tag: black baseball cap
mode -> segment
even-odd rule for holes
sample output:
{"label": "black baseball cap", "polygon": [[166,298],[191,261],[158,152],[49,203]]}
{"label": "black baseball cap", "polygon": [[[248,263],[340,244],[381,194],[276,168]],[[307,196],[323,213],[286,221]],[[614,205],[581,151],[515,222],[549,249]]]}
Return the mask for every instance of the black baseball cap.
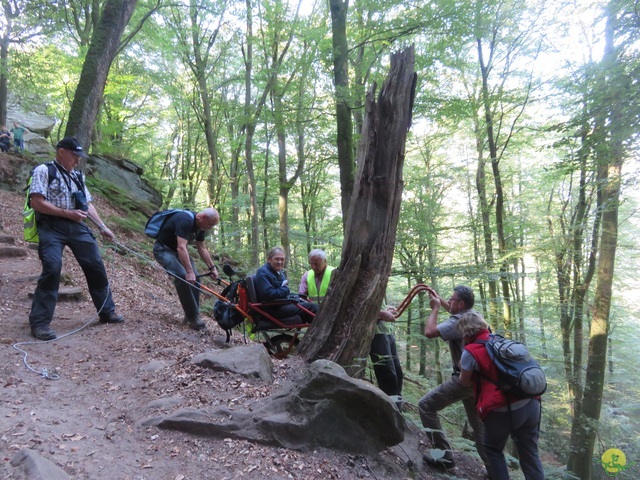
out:
{"label": "black baseball cap", "polygon": [[56,148],[61,148],[72,151],[82,158],[87,158],[88,156],[84,151],[82,147],[78,141],[75,137],[67,137],[59,141]]}

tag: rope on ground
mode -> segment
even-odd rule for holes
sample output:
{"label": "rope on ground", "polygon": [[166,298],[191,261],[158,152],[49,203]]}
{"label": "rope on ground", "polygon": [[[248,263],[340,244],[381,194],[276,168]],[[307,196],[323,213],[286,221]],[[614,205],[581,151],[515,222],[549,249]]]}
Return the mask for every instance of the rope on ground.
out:
{"label": "rope on ground", "polygon": [[[23,364],[28,370],[49,380],[57,380],[61,377],[56,373],[52,373],[45,367],[39,372],[27,362],[28,353],[20,347],[28,345],[41,345],[58,341],[82,331],[90,325],[96,322],[106,302],[106,298],[105,301],[96,314],[92,317],[80,327],[67,333],[56,337],[55,339],[43,341],[33,341],[19,342],[13,345],[13,348],[23,354]],[[149,257],[138,252],[123,244],[113,240],[111,249],[113,254],[113,260],[111,263],[111,274],[115,269],[117,247],[134,255],[155,266],[159,269],[181,281],[189,284],[194,288],[205,294],[211,294],[196,285],[192,284],[185,279],[167,270]],[[110,292],[110,283],[108,283],[107,287]]]}
{"label": "rope on ground", "polygon": [[[55,342],[75,334],[83,330],[93,323],[95,323],[105,305],[107,296],[97,313],[94,315],[80,327],[76,329],[59,336],[54,339],[43,341],[33,341],[19,342],[13,345],[14,349],[22,353],[23,357],[22,358],[23,365],[30,371],[48,380],[59,380],[61,376],[56,373],[50,373],[48,367],[43,367],[40,372],[31,366],[27,360],[29,355],[27,351],[24,350],[20,347],[28,345],[41,345]],[[112,266],[112,274],[115,267],[115,247],[114,252]],[[107,288],[109,292],[111,290],[110,283],[107,283]]]}

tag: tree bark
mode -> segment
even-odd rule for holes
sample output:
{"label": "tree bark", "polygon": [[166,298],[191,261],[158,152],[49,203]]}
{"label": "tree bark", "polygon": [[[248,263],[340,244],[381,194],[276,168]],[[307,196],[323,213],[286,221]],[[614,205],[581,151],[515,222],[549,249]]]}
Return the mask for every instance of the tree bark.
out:
{"label": "tree bark", "polygon": [[20,12],[17,4],[4,0],[2,3],[2,12],[5,18],[4,23],[4,28],[1,33],[0,42],[0,125],[6,125],[7,109],[8,86],[9,66],[9,45],[11,41],[11,37],[13,32],[13,20],[19,16]]}
{"label": "tree bark", "polygon": [[[477,46],[479,62],[482,78],[482,101],[484,108],[485,118],[486,136],[494,179],[495,193],[495,213],[499,252],[502,259],[500,269],[500,282],[502,287],[503,307],[502,321],[505,336],[511,337],[512,325],[511,296],[510,296],[508,264],[506,260],[507,248],[504,223],[505,211],[504,203],[505,198],[499,165],[498,149],[496,143],[496,135],[494,131],[494,121],[491,103],[488,81],[491,59],[485,64],[481,40],[477,39]],[[493,58],[492,53],[489,58]]]}
{"label": "tree bark", "polygon": [[86,149],[90,144],[93,130],[111,65],[120,48],[120,39],[127,25],[136,6],[137,0],[106,0],[100,20],[94,31],[71,107],[65,132],[65,136],[75,136]]}
{"label": "tree bark", "polygon": [[[5,126],[6,122],[7,113],[8,73],[9,70],[8,65],[8,55],[9,37],[7,33],[0,38],[0,124]],[[10,27],[10,19],[7,19],[7,31]]]}
{"label": "tree bark", "polygon": [[348,220],[348,211],[354,185],[354,178],[355,166],[353,156],[353,129],[351,113],[349,102],[348,47],[346,31],[346,20],[349,1],[329,0],[331,15],[334,73],[334,80],[336,96],[336,118],[338,159],[340,175],[343,228],[346,232]]}
{"label": "tree bark", "polygon": [[607,127],[602,131],[607,137],[603,137],[602,148],[597,150],[597,182],[600,187],[597,197],[598,211],[602,212],[601,222],[600,251],[598,258],[592,322],[590,330],[589,352],[581,410],[574,418],[568,467],[578,478],[592,478],[592,468],[595,440],[597,435],[601,409],[607,360],[607,344],[610,331],[610,314],[613,279],[618,232],[618,215],[622,166],[625,155],[624,146],[628,136],[633,134],[633,130],[626,125],[623,116],[624,107],[619,102],[625,102],[624,98],[619,99],[612,92],[618,88],[616,74],[620,75],[620,66],[615,41],[619,5],[612,1],[607,6],[607,20],[605,30],[605,52],[602,63],[603,81],[602,112],[607,116],[606,121],[600,124]]}
{"label": "tree bark", "polygon": [[[220,24],[211,33],[202,30],[202,19],[199,15],[200,5],[194,0],[190,0],[189,11],[191,23],[191,43],[193,50],[193,60],[189,60],[189,65],[196,80],[202,110],[200,117],[205,136],[210,165],[208,187],[211,203],[216,206],[219,200],[218,195],[219,191],[215,187],[219,177],[219,162],[217,144],[218,131],[219,127],[213,118],[209,88],[207,81],[207,74],[209,67],[210,57],[209,53],[216,41],[220,28]],[[224,10],[220,16],[220,23],[224,17]]]}
{"label": "tree bark", "polygon": [[364,125],[358,152],[358,172],[349,209],[349,221],[346,232],[339,271],[328,292],[328,297],[301,343],[298,352],[307,361],[325,358],[340,364],[353,376],[361,376],[374,332],[377,316],[386,288],[392,261],[403,186],[402,173],[407,132],[410,127],[417,75],[414,71],[414,48],[410,48],[391,56],[391,70],[381,89],[377,104],[374,100],[375,83],[367,95]]}

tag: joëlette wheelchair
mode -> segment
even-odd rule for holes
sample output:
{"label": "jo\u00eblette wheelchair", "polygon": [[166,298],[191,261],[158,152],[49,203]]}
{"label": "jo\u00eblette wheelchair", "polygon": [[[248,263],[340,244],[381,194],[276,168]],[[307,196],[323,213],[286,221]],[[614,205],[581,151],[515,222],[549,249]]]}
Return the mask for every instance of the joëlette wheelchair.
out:
{"label": "jo\u00eblette wheelchair", "polygon": [[[301,305],[299,296],[293,295],[289,298],[275,301],[265,302],[258,301],[255,288],[253,275],[233,282],[218,281],[227,286],[221,294],[204,285],[200,285],[202,289],[212,294],[220,300],[227,303],[229,307],[237,312],[238,318],[243,317],[251,326],[251,333],[262,336],[263,343],[272,357],[282,359],[290,355],[295,349],[306,329],[310,324],[303,321],[299,314],[284,318],[278,318],[268,312],[270,308],[293,303],[299,310],[314,318],[315,314]],[[428,291],[430,287],[425,284],[417,284],[409,292],[400,304],[396,307],[395,318],[399,318],[418,293]],[[235,273],[230,266],[225,265],[223,271],[231,278]],[[227,328],[227,343],[230,337],[230,328]],[[215,320],[220,324],[220,318]]]}
{"label": "jo\u00eblette wheelchair", "polygon": [[[266,302],[259,301],[256,294],[253,276],[248,276],[234,282],[229,282],[219,279],[218,284],[226,285],[223,292],[219,293],[211,288],[204,284],[199,285],[202,290],[213,295],[220,301],[226,304],[227,308],[233,310],[232,314],[240,321],[231,323],[237,325],[244,319],[250,326],[250,333],[260,336],[267,350],[272,357],[279,359],[285,358],[293,352],[305,330],[310,324],[302,320],[302,313],[308,318],[314,318],[315,314],[300,304],[301,298],[295,294],[285,299]],[[269,311],[276,307],[289,304],[294,305],[300,310],[300,315],[295,315],[284,318],[278,318]],[[221,319],[213,317],[227,333],[227,342],[229,341],[231,329],[230,324]],[[231,278],[235,273],[230,266],[226,265],[222,269]]]}

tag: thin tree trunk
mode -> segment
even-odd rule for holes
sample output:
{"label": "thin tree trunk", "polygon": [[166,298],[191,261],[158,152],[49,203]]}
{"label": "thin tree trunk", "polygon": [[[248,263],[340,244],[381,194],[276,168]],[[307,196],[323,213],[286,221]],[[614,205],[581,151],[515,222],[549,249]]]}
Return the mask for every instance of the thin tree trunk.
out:
{"label": "thin tree trunk", "polygon": [[544,312],[542,304],[542,277],[540,269],[539,259],[536,257],[536,285],[538,312],[540,331],[542,354],[544,359],[548,359],[548,353],[547,349],[545,328],[544,321]]}
{"label": "thin tree trunk", "polygon": [[482,79],[482,96],[485,116],[486,128],[486,136],[494,179],[495,193],[495,203],[496,231],[498,239],[498,245],[499,253],[502,259],[500,269],[500,280],[502,288],[502,303],[503,307],[502,322],[506,336],[510,336],[512,332],[512,318],[511,303],[509,283],[509,273],[508,264],[506,260],[507,254],[507,246],[504,228],[504,218],[505,214],[504,203],[505,198],[499,166],[499,161],[493,124],[493,115],[491,107],[488,80],[489,70],[483,59],[483,53],[481,40],[477,39],[478,55]]}
{"label": "thin tree trunk", "polygon": [[119,50],[121,37],[127,25],[136,6],[137,0],[106,0],[100,19],[94,30],[89,48],[84,62],[82,71],[69,113],[65,136],[75,136],[81,145],[88,147],[91,142],[91,138],[110,68],[113,61]]}
{"label": "thin tree trunk", "polygon": [[[216,187],[219,176],[219,164],[217,146],[217,132],[214,126],[209,89],[207,83],[208,53],[215,42],[219,31],[220,25],[215,29],[210,38],[206,39],[204,47],[203,47],[200,28],[199,7],[195,0],[190,0],[191,35],[193,50],[193,61],[190,65],[198,87],[198,92],[202,107],[201,120],[206,139],[207,149],[210,159],[208,190],[211,202],[217,205],[219,191]],[[220,14],[220,23],[224,15]],[[206,55],[203,56],[203,48]]]}
{"label": "thin tree trunk", "polygon": [[485,252],[485,276],[489,278],[487,279],[489,298],[487,299],[488,309],[488,321],[495,332],[500,329],[500,324],[498,320],[498,303],[497,305],[498,291],[497,283],[494,279],[493,271],[495,266],[489,203],[487,198],[485,164],[484,155],[482,146],[483,142],[480,136],[479,128],[479,124],[476,122],[476,144],[478,156],[478,164],[476,172],[476,187],[478,194],[479,208],[482,225],[483,237]]}
{"label": "thin tree trunk", "polygon": [[[608,111],[607,121],[600,124],[607,125],[608,138],[604,139],[608,148],[599,150],[597,157],[598,163],[597,181],[600,188],[598,194],[598,210],[602,212],[600,251],[598,258],[593,313],[590,329],[589,354],[585,379],[584,394],[580,414],[575,416],[572,428],[571,446],[568,464],[568,469],[580,478],[591,478],[595,440],[597,435],[603,396],[605,371],[607,366],[607,347],[610,328],[610,314],[612,289],[618,233],[618,214],[622,165],[624,156],[624,128],[620,126],[620,106],[613,101],[600,111]],[[604,75],[614,76],[617,65],[617,54],[614,41],[617,22],[617,5],[611,1],[608,6],[605,34],[605,53],[602,64]],[[602,83],[605,91],[614,88],[606,77]]]}
{"label": "thin tree trunk", "polygon": [[253,31],[252,0],[246,0],[247,16],[246,46],[245,57],[245,101],[244,105],[247,122],[245,125],[245,160],[247,169],[248,185],[248,190],[250,202],[250,216],[251,226],[250,243],[251,247],[250,251],[252,265],[258,265],[259,261],[259,234],[258,211],[256,184],[252,153],[253,139],[255,131],[256,125],[255,121],[250,120],[253,116],[251,111],[253,62]]}
{"label": "thin tree trunk", "polygon": [[0,39],[0,125],[6,125],[7,115],[8,78],[8,74],[9,70],[8,65],[8,57],[9,35],[11,24],[11,19],[7,18],[6,32]]}
{"label": "thin tree trunk", "polygon": [[586,372],[584,393],[580,414],[574,417],[575,433],[572,437],[569,467],[580,478],[591,478],[592,461],[597,430],[601,410],[605,372],[607,364],[607,349],[610,321],[611,296],[618,230],[618,209],[621,168],[622,164],[621,145],[618,145],[612,159],[613,163],[602,166],[600,179],[603,183],[603,188],[601,249],[598,259],[597,282],[594,300],[593,317],[590,330],[589,353]]}
{"label": "thin tree trunk", "polygon": [[331,15],[334,71],[334,80],[336,95],[337,144],[340,175],[343,228],[346,232],[348,221],[348,212],[354,185],[354,175],[355,171],[353,141],[353,129],[350,105],[348,63],[348,47],[346,29],[346,20],[349,2],[338,0],[329,0]]}

